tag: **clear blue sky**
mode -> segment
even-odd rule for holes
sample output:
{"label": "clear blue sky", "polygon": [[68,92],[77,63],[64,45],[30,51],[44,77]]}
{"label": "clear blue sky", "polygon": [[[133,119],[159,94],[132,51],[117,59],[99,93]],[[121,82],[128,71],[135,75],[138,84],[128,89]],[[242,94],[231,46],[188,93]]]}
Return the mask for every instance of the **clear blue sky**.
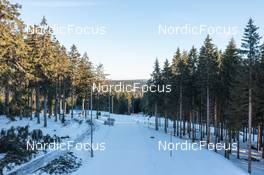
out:
{"label": "clear blue sky", "polygon": [[75,43],[81,53],[87,51],[90,58],[95,64],[100,62],[104,64],[105,69],[107,73],[111,74],[109,78],[118,79],[134,79],[149,78],[156,56],[162,63],[165,58],[171,59],[177,47],[187,50],[193,45],[199,49],[207,33],[204,30],[200,35],[181,32],[175,33],[170,35],[166,35],[159,30],[159,26],[176,27],[188,26],[195,27],[206,26],[205,29],[218,26],[222,27],[220,31],[227,30],[234,26],[235,32],[225,35],[217,33],[212,34],[214,43],[221,49],[224,49],[231,37],[234,37],[239,47],[244,27],[250,16],[260,28],[261,35],[264,35],[264,15],[263,10],[264,4],[264,0],[223,0],[219,1],[205,0],[183,0],[179,1],[173,0],[133,0],[129,1],[113,0],[11,0],[11,2],[18,2],[23,6],[22,11],[22,18],[26,24],[36,24],[40,22],[42,16],[46,16],[49,25],[53,25],[66,26],[70,25],[83,27],[88,26],[95,30],[101,27],[105,31],[105,35],[93,34],[84,34],[72,33],[56,34],[57,38],[68,48]]}

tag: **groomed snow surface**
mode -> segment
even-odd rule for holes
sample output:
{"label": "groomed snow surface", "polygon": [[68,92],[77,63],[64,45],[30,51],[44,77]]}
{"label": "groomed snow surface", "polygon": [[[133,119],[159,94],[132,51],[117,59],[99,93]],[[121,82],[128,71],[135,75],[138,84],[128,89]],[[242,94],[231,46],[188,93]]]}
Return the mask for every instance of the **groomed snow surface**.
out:
{"label": "groomed snow surface", "polygon": [[[94,150],[94,157],[90,158],[90,150],[84,150],[81,151],[73,149],[74,155],[82,159],[82,166],[72,174],[77,175],[87,175],[85,174],[97,175],[181,175],[240,175],[247,174],[246,170],[239,167],[231,161],[226,159],[221,155],[206,149],[196,151],[192,150],[177,150],[169,151],[159,150],[159,142],[165,142],[181,143],[186,142],[186,140],[182,140],[164,133],[164,130],[155,131],[153,127],[150,127],[137,116],[119,115],[112,115],[110,116],[116,120],[114,126],[104,125],[104,122],[107,118],[107,113],[102,113],[103,115],[98,119],[94,120],[96,128],[94,132],[94,145],[100,144],[104,144],[106,150]],[[71,139],[75,140],[79,138],[79,142],[90,143],[90,132],[86,131],[90,129],[88,124],[80,124],[73,119],[67,118],[67,126],[62,126],[60,122],[55,123],[53,119],[49,119],[48,124],[48,128],[43,128],[42,125],[37,125],[35,119],[31,122],[24,118],[22,121],[10,122],[6,123],[3,119],[0,120],[1,126],[0,128],[9,128],[12,126],[20,126],[29,124],[32,128],[39,128],[43,129],[44,133],[55,134],[62,136],[69,135]],[[80,118],[78,111],[73,118]],[[260,172],[255,174],[257,175],[264,174],[264,170]],[[83,137],[83,134],[88,135]]]}
{"label": "groomed snow surface", "polygon": [[[76,155],[80,156],[84,161],[82,167],[73,174],[78,175],[92,174],[95,175],[174,175],[178,174],[183,175],[192,175],[196,174],[200,175],[242,175],[248,173],[237,167],[230,161],[226,159],[222,156],[211,151],[205,150],[198,151],[188,150],[189,151],[174,150],[171,157],[170,155],[170,151],[159,150],[159,141],[165,141],[170,142],[171,137],[161,131],[156,131],[140,123],[139,123],[130,116],[118,115],[113,115],[116,121],[114,126],[109,126],[101,125],[99,129],[95,132],[94,139],[95,144],[104,142],[106,149],[103,151],[95,151],[93,158],[89,158],[90,152],[85,153],[83,152]],[[173,136],[172,142],[185,142],[185,140],[181,140]]]}

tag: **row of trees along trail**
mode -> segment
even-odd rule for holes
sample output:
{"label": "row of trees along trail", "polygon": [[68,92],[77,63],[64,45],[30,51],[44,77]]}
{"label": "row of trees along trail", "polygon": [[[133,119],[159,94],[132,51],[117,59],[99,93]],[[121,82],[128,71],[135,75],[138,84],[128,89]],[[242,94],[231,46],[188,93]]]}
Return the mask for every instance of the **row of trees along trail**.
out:
{"label": "row of trees along trail", "polygon": [[[51,117],[54,113],[54,120],[57,121],[58,117],[62,124],[65,120],[65,114],[71,109],[71,115],[73,118],[73,109],[76,104],[81,104],[86,110],[88,106],[88,99],[90,95],[91,86],[93,82],[103,84],[105,80],[102,64],[95,66],[91,63],[86,52],[82,57],[74,44],[69,51],[61,44],[52,33],[52,29],[48,25],[44,16],[39,25],[35,25],[29,26],[30,30],[26,31],[25,25],[19,17],[20,15],[19,11],[21,6],[17,4],[12,4],[6,0],[0,0],[0,90],[0,94],[2,101],[0,99],[0,114],[3,114],[12,119],[16,116],[32,118],[33,114],[37,117],[37,122],[41,123],[40,113],[43,108],[44,114],[44,126],[47,127],[47,117]],[[96,108],[98,108],[100,103],[96,103]],[[93,95],[98,96],[98,94]]]}
{"label": "row of trees along trail", "polygon": [[[239,158],[239,145],[240,141],[239,136],[242,131],[243,135],[243,142],[248,141],[248,171],[251,172],[251,148],[252,132],[259,135],[256,146],[258,151],[262,151],[262,156],[264,159],[264,147],[263,136],[264,114],[264,45],[260,46],[260,41],[261,37],[258,33],[258,27],[254,25],[253,19],[249,19],[244,31],[241,47],[239,49],[232,38],[223,52],[214,45],[210,36],[207,36],[202,47],[198,50],[193,47],[188,51],[182,51],[178,48],[170,63],[166,60],[162,69],[160,68],[158,60],[156,60],[151,78],[147,83],[161,86],[171,84],[173,90],[169,93],[146,93],[144,96],[144,108],[145,112],[155,116],[155,129],[159,130],[158,116],[165,118],[164,130],[167,132],[168,122],[169,117],[173,122],[173,134],[180,137],[187,136],[193,140],[205,140],[209,143],[223,141],[227,143],[236,142],[238,145],[237,158]],[[226,151],[225,156],[229,158],[230,151]],[[212,127],[214,128],[213,133],[208,130]],[[199,134],[195,134],[198,128]]]}

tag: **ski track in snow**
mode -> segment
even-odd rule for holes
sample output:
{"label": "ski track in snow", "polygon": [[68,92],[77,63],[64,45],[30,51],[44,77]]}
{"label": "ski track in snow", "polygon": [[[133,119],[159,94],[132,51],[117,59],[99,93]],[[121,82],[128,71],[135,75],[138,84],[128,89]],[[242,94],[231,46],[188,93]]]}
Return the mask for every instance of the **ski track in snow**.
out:
{"label": "ski track in snow", "polygon": [[[72,174],[77,175],[84,175],[86,174],[101,175],[174,175],[178,174],[183,175],[204,174],[223,175],[242,175],[247,173],[233,164],[231,161],[227,160],[222,156],[211,151],[206,150],[196,151],[172,151],[172,158],[169,151],[160,151],[158,148],[158,141],[165,141],[170,142],[170,136],[159,131],[156,131],[136,122],[131,116],[115,115],[116,122],[114,126],[101,126],[99,131],[95,132],[94,141],[96,143],[105,142],[106,149],[103,151],[95,151],[92,160],[87,154],[79,153],[79,155],[84,161],[82,167]],[[186,140],[181,140],[177,138],[173,137],[172,142],[183,142]],[[154,135],[154,139],[149,138]]]}

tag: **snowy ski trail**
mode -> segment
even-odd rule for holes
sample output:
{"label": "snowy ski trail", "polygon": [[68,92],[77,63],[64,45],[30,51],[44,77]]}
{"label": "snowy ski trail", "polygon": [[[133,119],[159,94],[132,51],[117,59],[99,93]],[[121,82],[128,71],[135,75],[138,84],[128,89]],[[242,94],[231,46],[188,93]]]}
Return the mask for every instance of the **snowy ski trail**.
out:
{"label": "snowy ski trail", "polygon": [[[171,158],[169,151],[158,150],[158,141],[170,141],[170,136],[160,131],[156,131],[136,122],[131,116],[121,116],[115,115],[116,123],[114,126],[101,126],[99,130],[95,133],[94,140],[95,143],[105,142],[106,149],[103,151],[95,151],[94,158],[90,158],[87,160],[87,154],[80,154],[81,158],[88,161],[83,163],[83,166],[72,174],[77,175],[93,174],[98,175],[174,175],[178,174],[183,175],[203,174],[226,175],[230,174],[235,175],[248,174],[220,155],[208,150],[190,151],[174,150]],[[174,136],[172,142],[183,142],[186,140],[181,140],[175,137]]]}

